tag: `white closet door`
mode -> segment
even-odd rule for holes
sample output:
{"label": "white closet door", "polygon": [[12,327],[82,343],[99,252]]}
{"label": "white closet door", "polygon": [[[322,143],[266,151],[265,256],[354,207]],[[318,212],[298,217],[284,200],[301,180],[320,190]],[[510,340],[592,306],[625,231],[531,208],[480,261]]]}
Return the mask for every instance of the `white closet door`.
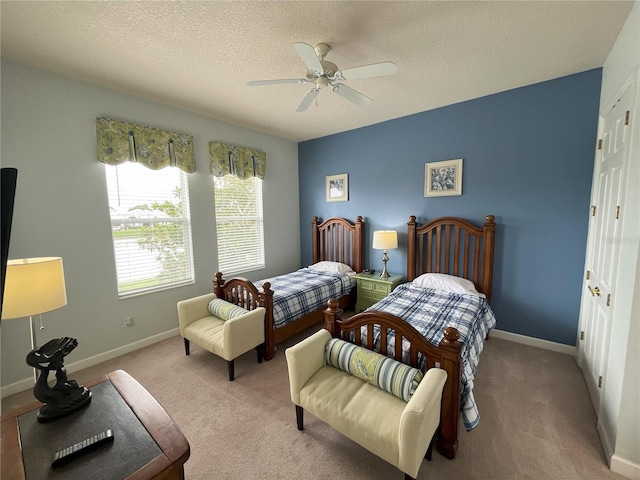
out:
{"label": "white closet door", "polygon": [[587,257],[580,321],[580,340],[578,346],[578,362],[582,369],[596,412],[599,410],[600,396],[609,348],[612,304],[615,300],[615,285],[621,229],[620,213],[623,206],[625,179],[624,175],[625,163],[628,159],[629,143],[631,132],[630,123],[635,95],[633,84],[629,86],[610,108],[602,124],[601,145],[597,152],[595,163],[591,213],[589,229],[589,246]]}

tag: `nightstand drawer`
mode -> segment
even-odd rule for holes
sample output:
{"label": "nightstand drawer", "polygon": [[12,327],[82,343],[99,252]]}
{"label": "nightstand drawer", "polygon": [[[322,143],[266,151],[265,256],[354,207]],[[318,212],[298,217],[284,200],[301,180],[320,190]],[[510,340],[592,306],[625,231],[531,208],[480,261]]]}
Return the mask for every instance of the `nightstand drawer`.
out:
{"label": "nightstand drawer", "polygon": [[376,282],[369,280],[359,280],[358,285],[363,292],[368,291],[386,294],[390,293],[392,289],[395,285],[391,283],[382,283]]}
{"label": "nightstand drawer", "polygon": [[358,299],[362,298],[363,299],[368,301],[372,301],[374,303],[380,300],[381,300],[387,296],[387,293],[373,292],[368,291],[364,290],[362,290],[358,292]]}
{"label": "nightstand drawer", "polygon": [[359,279],[358,282],[358,286],[361,290],[366,291],[373,291],[374,289],[374,284],[372,281]]}

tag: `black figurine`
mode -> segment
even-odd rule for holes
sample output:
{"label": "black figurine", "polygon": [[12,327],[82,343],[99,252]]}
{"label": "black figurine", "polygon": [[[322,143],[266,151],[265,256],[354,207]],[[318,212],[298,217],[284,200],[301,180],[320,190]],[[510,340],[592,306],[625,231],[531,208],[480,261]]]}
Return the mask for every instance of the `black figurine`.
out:
{"label": "black figurine", "polygon": [[[67,379],[67,374],[63,362],[64,357],[70,353],[78,344],[77,340],[69,337],[64,337],[51,340],[42,346],[32,350],[27,356],[26,360],[29,365],[41,371],[34,387],[34,397],[43,403],[37,415],[39,421],[46,422],[73,412],[87,405],[91,400],[91,392],[86,387],[78,385],[76,381]],[[51,370],[56,370],[56,384],[51,388],[48,384],[48,377]]]}

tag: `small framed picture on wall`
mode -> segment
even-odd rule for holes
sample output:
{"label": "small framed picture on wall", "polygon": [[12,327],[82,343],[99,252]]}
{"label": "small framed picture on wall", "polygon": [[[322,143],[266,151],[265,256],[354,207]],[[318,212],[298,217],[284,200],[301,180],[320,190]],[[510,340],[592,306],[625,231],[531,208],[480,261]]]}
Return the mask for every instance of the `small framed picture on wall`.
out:
{"label": "small framed picture on wall", "polygon": [[444,161],[425,163],[425,184],[424,197],[462,195],[462,177],[463,159],[453,159]]}
{"label": "small framed picture on wall", "polygon": [[333,202],[348,201],[348,174],[341,174],[337,175],[326,176],[326,202]]}

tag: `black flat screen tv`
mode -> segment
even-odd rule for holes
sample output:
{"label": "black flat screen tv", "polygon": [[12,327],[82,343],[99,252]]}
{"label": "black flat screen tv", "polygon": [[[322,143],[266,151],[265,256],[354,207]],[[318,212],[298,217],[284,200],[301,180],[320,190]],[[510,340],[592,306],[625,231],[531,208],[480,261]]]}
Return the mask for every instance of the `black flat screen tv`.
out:
{"label": "black flat screen tv", "polygon": [[0,214],[1,234],[1,282],[0,311],[2,310],[2,304],[4,296],[4,289],[7,263],[9,251],[10,238],[15,194],[17,181],[17,169],[13,168],[0,168],[1,176],[1,210]]}

